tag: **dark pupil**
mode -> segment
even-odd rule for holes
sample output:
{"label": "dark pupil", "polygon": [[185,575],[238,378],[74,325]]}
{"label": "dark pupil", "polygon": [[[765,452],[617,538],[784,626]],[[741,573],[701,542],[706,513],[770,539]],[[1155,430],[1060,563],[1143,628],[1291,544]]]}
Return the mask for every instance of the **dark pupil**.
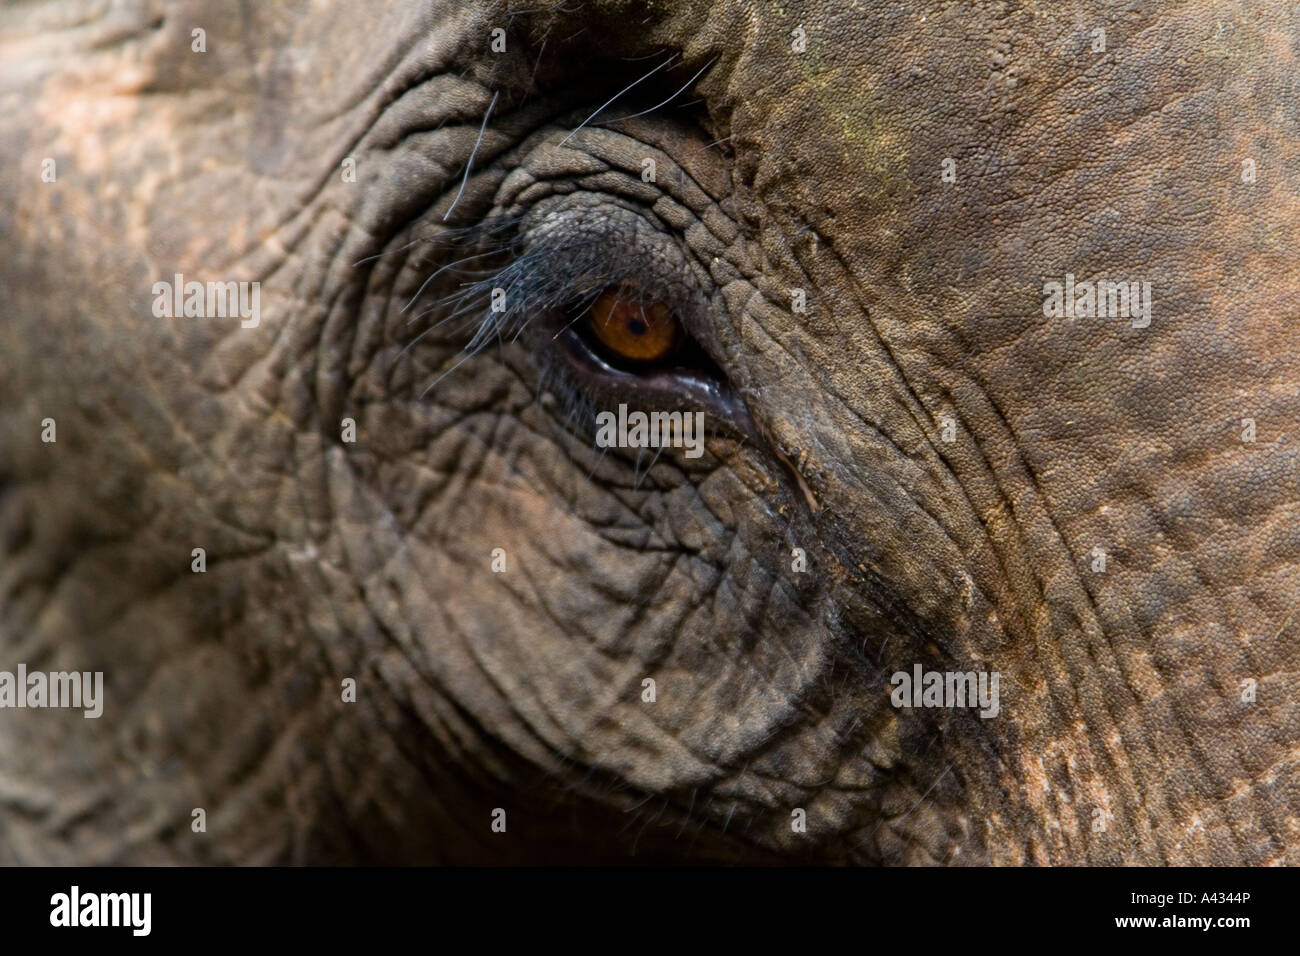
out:
{"label": "dark pupil", "polygon": [[639,336],[645,334],[647,330],[647,326],[645,321],[639,318],[630,318],[627,323],[627,328],[632,333]]}

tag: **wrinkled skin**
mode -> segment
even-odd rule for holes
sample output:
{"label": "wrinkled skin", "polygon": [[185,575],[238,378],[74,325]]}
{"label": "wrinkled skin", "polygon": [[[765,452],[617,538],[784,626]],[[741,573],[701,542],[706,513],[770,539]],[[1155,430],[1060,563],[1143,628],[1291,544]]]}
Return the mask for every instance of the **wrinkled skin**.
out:
{"label": "wrinkled skin", "polygon": [[[104,671],[105,713],[0,710],[0,862],[444,862],[716,860],[899,863],[1300,863],[1300,467],[1300,341],[1295,296],[1300,249],[1300,8],[1280,3],[902,5],[686,3],[484,6],[412,3],[17,3],[0,8],[3,346],[0,350],[0,665]],[[503,339],[428,387],[463,355],[465,326],[435,323],[438,301],[510,260],[449,268],[402,311],[435,270],[488,248],[484,223],[515,216],[512,241],[601,229],[597,270],[632,267],[682,308],[749,414],[749,437],[718,431],[702,459],[600,452],[548,371],[550,338]],[[1044,318],[1042,284],[1067,272],[1151,280],[1152,321]],[[891,706],[889,675],[914,666],[999,673],[1001,714]],[[178,272],[202,280],[260,280],[262,322],[153,316],[151,285]],[[559,145],[586,116],[672,51],[660,100],[708,68],[671,106],[620,123],[618,105]],[[41,182],[42,158],[57,160],[57,182]]]}

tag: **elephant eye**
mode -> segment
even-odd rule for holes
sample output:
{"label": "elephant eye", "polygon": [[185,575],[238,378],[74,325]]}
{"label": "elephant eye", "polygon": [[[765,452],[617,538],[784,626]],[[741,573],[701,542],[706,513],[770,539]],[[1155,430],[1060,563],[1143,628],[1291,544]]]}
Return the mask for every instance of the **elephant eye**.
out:
{"label": "elephant eye", "polygon": [[727,389],[725,376],[687,330],[673,306],[655,298],[654,293],[626,284],[614,284],[588,294],[559,313],[560,337],[577,372],[599,384],[638,389],[652,388],[662,393],[676,385],[689,392],[693,383],[707,382],[716,390]]}
{"label": "elephant eye", "polygon": [[612,288],[601,293],[586,312],[585,328],[602,352],[611,360],[618,363],[643,364],[662,362],[674,356],[684,342],[685,334],[681,324],[669,306],[661,302],[647,301],[630,289]]}
{"label": "elephant eye", "polygon": [[688,330],[688,326],[673,307],[642,288],[615,283],[588,294],[566,307],[552,310],[553,338],[560,350],[571,386],[601,403],[625,401],[649,409],[693,408],[708,412],[710,427],[718,426],[752,437],[755,433],[748,412],[731,387],[726,375]]}

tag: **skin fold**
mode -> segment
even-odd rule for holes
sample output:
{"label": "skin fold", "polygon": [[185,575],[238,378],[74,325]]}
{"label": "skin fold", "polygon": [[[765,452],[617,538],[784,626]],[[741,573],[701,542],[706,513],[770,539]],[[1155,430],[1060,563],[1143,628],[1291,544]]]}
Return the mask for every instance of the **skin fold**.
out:
{"label": "skin fold", "polygon": [[[104,672],[104,712],[0,709],[0,863],[789,862],[916,864],[1300,864],[1300,282],[1300,7],[1280,2],[1091,3],[301,2],[47,2],[0,6],[0,667]],[[575,290],[628,279],[669,305],[728,381],[728,396],[579,379],[546,322]],[[595,448],[590,415],[641,395],[654,407],[702,408],[718,425],[700,459]],[[1044,316],[1045,284],[1071,276],[1150,282],[1151,320]],[[997,672],[1000,712],[893,706],[891,674],[924,670]],[[261,319],[154,315],[154,282],[259,281]],[[514,300],[496,320],[485,296],[502,285]]]}

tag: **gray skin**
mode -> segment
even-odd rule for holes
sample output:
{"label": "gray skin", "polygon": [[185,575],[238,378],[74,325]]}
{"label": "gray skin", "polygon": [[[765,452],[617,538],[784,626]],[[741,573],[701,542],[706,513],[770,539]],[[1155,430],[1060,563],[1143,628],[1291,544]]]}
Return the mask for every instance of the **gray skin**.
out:
{"label": "gray skin", "polygon": [[[1300,341],[1296,297],[1300,244],[1300,8],[1293,4],[912,4],[570,3],[68,3],[0,6],[0,666],[104,672],[104,712],[0,709],[0,863],[688,861],[927,863],[1300,863]],[[731,404],[705,404],[682,383],[582,376],[544,322],[565,295],[629,281],[670,305],[729,382]],[[592,411],[619,403],[705,408],[714,426],[703,458],[594,448]],[[1152,282],[1152,321],[1044,317],[1044,283],[1069,274]],[[999,674],[1001,712],[892,706],[890,675],[914,667]],[[153,284],[177,273],[202,281],[260,281],[261,321],[153,315]],[[487,347],[460,363],[493,284],[511,282],[512,312]],[[569,137],[596,108],[672,54],[680,56]]]}

